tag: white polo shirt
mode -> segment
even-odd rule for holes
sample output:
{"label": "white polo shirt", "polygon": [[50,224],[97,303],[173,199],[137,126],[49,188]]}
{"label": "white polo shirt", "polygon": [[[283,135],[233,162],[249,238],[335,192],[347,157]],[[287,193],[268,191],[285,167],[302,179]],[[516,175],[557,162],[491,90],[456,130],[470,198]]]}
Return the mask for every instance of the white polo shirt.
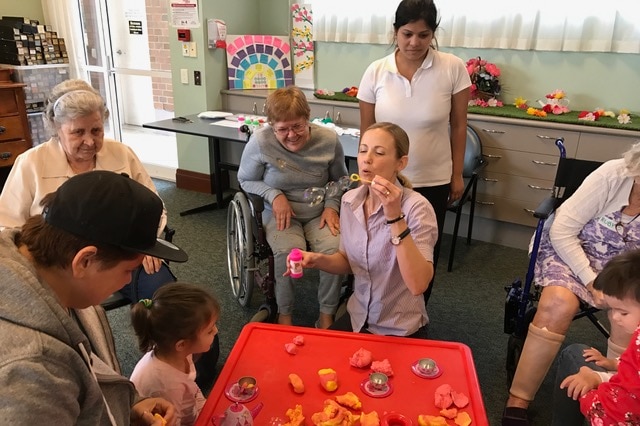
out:
{"label": "white polo shirt", "polygon": [[451,182],[452,166],[451,146],[448,128],[452,96],[470,86],[471,82],[464,63],[461,59],[451,54],[430,49],[428,54],[420,68],[415,73],[411,81],[399,74],[395,60],[395,53],[374,62],[368,67],[363,76],[358,90],[358,99],[375,105],[375,122],[392,122],[402,127],[409,134],[410,144],[408,167],[402,173],[410,179],[413,187],[437,186]]}

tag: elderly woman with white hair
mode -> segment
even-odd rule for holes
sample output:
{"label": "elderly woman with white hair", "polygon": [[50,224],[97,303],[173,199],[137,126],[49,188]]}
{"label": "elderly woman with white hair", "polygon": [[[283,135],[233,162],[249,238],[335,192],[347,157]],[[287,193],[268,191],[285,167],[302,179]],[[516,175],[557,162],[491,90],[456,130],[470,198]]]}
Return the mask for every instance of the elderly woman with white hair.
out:
{"label": "elderly woman with white hair", "polygon": [[[41,213],[42,209],[41,202],[44,196],[54,191],[72,176],[94,170],[106,170],[126,174],[133,179],[156,192],[153,182],[134,152],[125,144],[104,138],[104,124],[110,114],[100,93],[83,80],[73,79],[62,82],[54,87],[48,99],[43,116],[44,124],[51,137],[48,141],[28,151],[17,157],[0,196],[0,228],[9,228],[22,226],[30,216]],[[131,294],[131,286],[124,286],[123,293],[133,301],[143,298],[150,298],[159,286],[175,279],[159,259],[146,255],[143,264],[145,273],[141,273],[137,294]],[[165,209],[158,227],[161,232],[167,222]]]}
{"label": "elderly woman with white hair", "polygon": [[[595,307],[605,308],[601,292],[593,288],[594,279],[610,259],[623,252],[640,248],[640,142],[625,153],[623,158],[608,161],[588,176],[574,194],[562,204],[544,230],[535,268],[535,284],[543,287],[536,313],[530,325],[523,349],[512,384],[503,419],[503,425],[528,425],[527,408],[537,392],[562,344],[574,316],[578,312],[581,300]],[[628,345],[630,336],[612,321],[607,357],[611,366]]]}

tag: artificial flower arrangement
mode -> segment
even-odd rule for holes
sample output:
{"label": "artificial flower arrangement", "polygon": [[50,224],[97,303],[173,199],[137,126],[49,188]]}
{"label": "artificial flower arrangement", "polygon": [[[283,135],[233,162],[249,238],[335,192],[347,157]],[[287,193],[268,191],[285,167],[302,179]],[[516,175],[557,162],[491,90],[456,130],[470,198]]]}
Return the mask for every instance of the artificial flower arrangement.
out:
{"label": "artificial flower arrangement", "polygon": [[494,64],[478,57],[470,59],[466,62],[466,68],[472,82],[469,105],[474,106],[490,107],[503,106],[502,102],[497,99],[501,91],[501,86],[499,82],[499,78],[501,74],[500,68]]}
{"label": "artificial flower arrangement", "polygon": [[541,107],[540,109],[531,107],[527,104],[527,100],[520,97],[516,97],[514,104],[517,108],[526,110],[527,114],[539,117],[545,117],[549,114],[560,115],[570,112],[569,106],[569,102],[564,91],[560,89],[557,89],[546,95],[544,100],[536,100]]}
{"label": "artificial flower arrangement", "polygon": [[357,96],[358,92],[358,87],[354,86],[350,86],[352,87],[347,87],[340,91],[336,92],[326,89],[316,89],[314,92],[314,96],[321,99],[326,99],[333,100],[354,102],[358,102]]}
{"label": "artificial flower arrangement", "polygon": [[589,121],[596,121],[603,116],[612,118],[616,118],[619,124],[628,124],[632,122],[630,113],[628,110],[622,109],[617,116],[613,111],[606,111],[600,108],[597,108],[593,111],[581,111],[578,116],[578,120]]}

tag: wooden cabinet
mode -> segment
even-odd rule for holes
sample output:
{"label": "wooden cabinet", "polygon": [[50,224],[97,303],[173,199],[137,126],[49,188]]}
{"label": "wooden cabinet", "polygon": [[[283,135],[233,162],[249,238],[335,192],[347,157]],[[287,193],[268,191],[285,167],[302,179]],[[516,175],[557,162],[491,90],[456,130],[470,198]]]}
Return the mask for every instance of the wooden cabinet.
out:
{"label": "wooden cabinet", "polygon": [[476,214],[489,219],[529,226],[535,226],[537,221],[531,214],[541,201],[548,196],[553,186],[559,155],[559,151],[554,142],[558,138],[563,136],[568,157],[579,158],[604,162],[621,156],[632,144],[640,139],[638,132],[528,121],[473,115],[469,117],[469,125],[474,128],[480,137],[483,145],[483,154],[488,163],[479,181]]}
{"label": "wooden cabinet", "polygon": [[0,81],[0,168],[7,168],[13,165],[16,157],[27,150],[31,147],[31,138],[28,125],[25,103],[24,88],[24,84],[18,84],[5,81]]}

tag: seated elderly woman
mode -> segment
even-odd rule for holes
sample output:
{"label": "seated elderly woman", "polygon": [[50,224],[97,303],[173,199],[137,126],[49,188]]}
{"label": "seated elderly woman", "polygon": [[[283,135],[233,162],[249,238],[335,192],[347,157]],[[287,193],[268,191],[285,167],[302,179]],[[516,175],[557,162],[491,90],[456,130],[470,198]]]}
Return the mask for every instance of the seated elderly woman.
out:
{"label": "seated elderly woman", "polygon": [[[0,228],[21,227],[30,216],[38,214],[42,211],[41,202],[44,196],[54,191],[72,176],[92,170],[105,170],[123,173],[156,192],[153,182],[132,150],[122,143],[104,138],[104,123],[109,116],[109,112],[101,95],[83,80],[68,80],[53,87],[43,117],[46,128],[50,133],[51,139],[17,157],[0,196]],[[120,291],[133,301],[143,298],[150,298],[158,287],[175,279],[162,260],[146,255],[138,283],[138,294],[131,294],[131,284],[126,286]],[[158,227],[161,232],[167,220],[165,209]]]}
{"label": "seated elderly woman", "polygon": [[[291,278],[283,275],[287,268],[286,261],[289,252],[294,248],[305,249],[308,243],[312,251],[331,254],[337,250],[340,238],[339,211],[340,195],[325,198],[323,203],[311,206],[304,198],[305,189],[312,187],[324,187],[329,181],[336,181],[347,173],[342,147],[335,131],[309,122],[310,108],[303,92],[297,86],[279,89],[270,94],[266,101],[266,113],[270,126],[259,129],[251,137],[243,152],[238,173],[238,181],[244,191],[261,196],[266,201],[264,218],[267,240],[274,254],[276,283],[275,292],[278,309],[278,323],[291,325],[294,306],[294,286]],[[320,312],[316,327],[326,328],[331,325],[339,301],[341,276],[321,272],[318,289]]]}
{"label": "seated elderly woman", "polygon": [[359,179],[365,184],[348,192],[342,197],[341,218],[342,237],[339,251],[333,254],[303,252],[302,266],[340,274],[354,274],[354,291],[348,300],[347,312],[332,325],[332,329],[376,334],[426,338],[428,319],[423,294],[428,288],[434,273],[433,257],[437,236],[437,220],[431,204],[417,192],[411,189],[411,184],[401,173],[408,161],[409,139],[405,131],[395,124],[380,122],[369,127],[361,137],[358,154]]}
{"label": "seated elderly woman", "polygon": [[[581,300],[595,307],[604,307],[602,294],[593,288],[593,281],[607,262],[618,254],[640,247],[640,144],[636,144],[619,159],[606,162],[586,178],[584,182],[570,198],[565,201],[545,227],[535,269],[535,284],[543,287],[536,314],[529,327],[528,333],[511,387],[503,418],[503,425],[528,425],[527,410],[529,404],[533,399],[559,350],[574,316],[578,312]],[[612,321],[607,358],[617,358],[628,345],[630,335]]]}

